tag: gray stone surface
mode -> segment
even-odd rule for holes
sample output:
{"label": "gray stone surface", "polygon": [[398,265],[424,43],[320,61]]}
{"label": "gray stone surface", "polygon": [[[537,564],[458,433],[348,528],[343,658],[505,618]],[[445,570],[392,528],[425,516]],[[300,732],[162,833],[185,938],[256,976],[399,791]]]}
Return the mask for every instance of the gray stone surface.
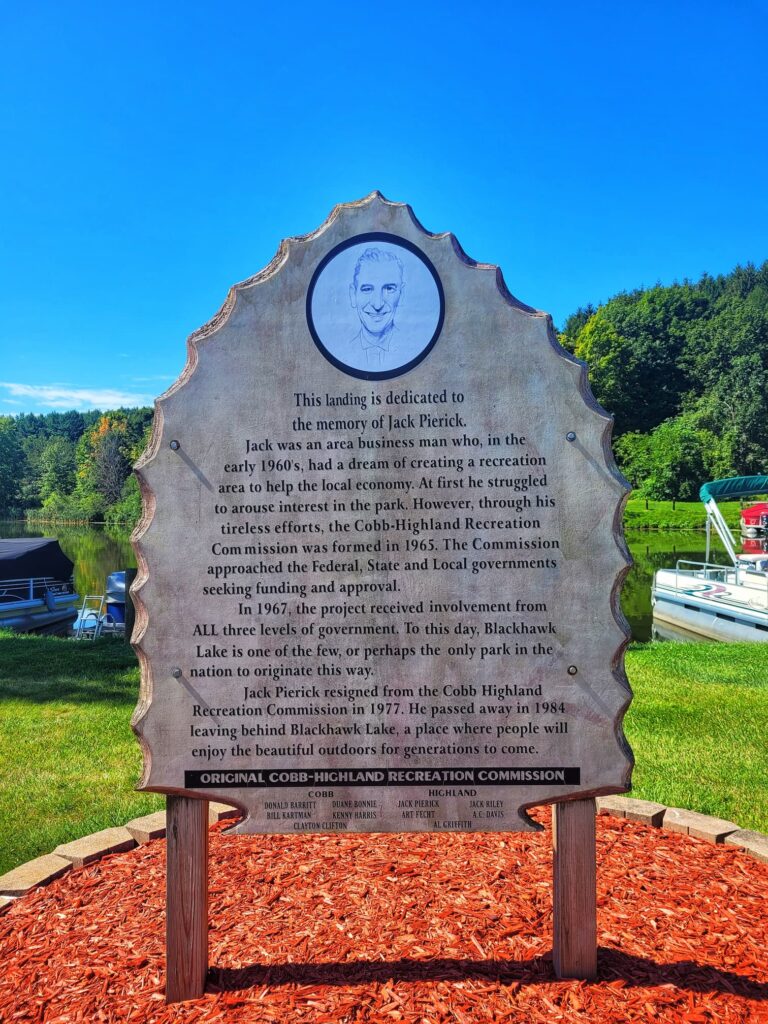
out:
{"label": "gray stone surface", "polygon": [[668,830],[685,834],[717,844],[722,843],[726,836],[740,829],[736,823],[680,808],[667,808],[662,821],[662,827]]}
{"label": "gray stone surface", "polygon": [[47,854],[25,863],[0,876],[0,894],[7,896],[20,896],[27,892],[31,889],[46,884],[62,875],[72,867],[70,860],[58,855],[54,854]]}
{"label": "gray stone surface", "polygon": [[596,802],[596,806],[598,814],[605,814],[621,818],[625,817],[626,811],[625,797],[611,795],[597,798]]}
{"label": "gray stone surface", "polygon": [[73,866],[78,867],[99,859],[108,854],[126,851],[131,849],[138,844],[129,831],[124,827],[113,827],[86,836],[74,841],[57,846],[53,852],[60,857],[70,861]]}
{"label": "gray stone surface", "polygon": [[[611,421],[590,396],[584,368],[558,346],[549,317],[512,299],[496,268],[469,261],[450,236],[425,233],[408,207],[374,196],[337,209],[318,232],[284,242],[271,266],[234,289],[220,313],[190,339],[190,359],[178,382],[160,399],[151,446],[137,468],[148,509],[135,545],[147,570],[134,587],[144,679],[134,722],[146,752],[142,787],[236,801],[249,810],[237,832],[501,830],[533,828],[521,806],[628,784],[632,760],[617,728],[631,695],[618,663],[626,638],[619,621],[616,582],[628,563],[617,525],[627,489],[610,456]],[[363,334],[389,331],[382,344],[364,345]],[[438,279],[445,298],[441,325]]]}
{"label": "gray stone surface", "polygon": [[241,813],[237,808],[225,804],[211,801],[209,805],[209,822],[214,823],[224,819],[239,817]]}
{"label": "gray stone surface", "polygon": [[136,818],[126,823],[125,828],[139,845],[143,844],[153,839],[165,837],[166,831],[166,815],[164,811],[159,811]]}
{"label": "gray stone surface", "polygon": [[768,836],[755,831],[740,829],[725,837],[724,842],[727,845],[731,845],[743,849],[762,862],[768,863]]}
{"label": "gray stone surface", "polygon": [[639,822],[657,827],[661,826],[667,807],[658,803],[631,798],[624,798],[624,817],[628,820]]}

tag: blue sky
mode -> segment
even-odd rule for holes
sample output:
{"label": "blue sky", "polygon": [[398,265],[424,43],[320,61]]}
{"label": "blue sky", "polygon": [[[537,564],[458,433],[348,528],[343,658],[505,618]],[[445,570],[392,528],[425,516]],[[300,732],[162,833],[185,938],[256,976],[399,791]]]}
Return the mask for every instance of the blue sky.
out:
{"label": "blue sky", "polygon": [[629,288],[730,270],[736,263],[768,259],[768,6],[765,2],[531,3],[244,4],[40,2],[6,4],[0,20],[4,48],[0,82],[0,413],[148,403],[174,380],[185,362],[185,337],[215,313],[231,285],[266,265],[282,237],[316,229],[336,202],[354,200],[377,188],[390,199],[408,202],[429,231],[452,230],[473,259],[500,264],[511,292],[561,321],[579,306]]}

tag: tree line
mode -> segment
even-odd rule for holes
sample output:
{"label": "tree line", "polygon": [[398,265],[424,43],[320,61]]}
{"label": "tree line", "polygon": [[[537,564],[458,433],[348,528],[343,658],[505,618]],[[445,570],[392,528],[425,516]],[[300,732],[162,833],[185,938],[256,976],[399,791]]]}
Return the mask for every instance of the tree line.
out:
{"label": "tree line", "polygon": [[[726,275],[621,293],[598,307],[586,306],[567,318],[558,337],[565,348],[588,363],[591,386],[599,402],[615,415],[614,448],[621,469],[639,493],[653,499],[696,499],[700,483],[713,478],[768,473],[768,261],[759,266],[739,266]],[[138,487],[130,469],[148,440],[152,409],[121,409],[104,412],[58,412],[0,417],[0,517],[26,517],[37,520],[135,522],[142,510]]]}
{"label": "tree line", "polygon": [[699,281],[637,290],[615,296],[599,307],[583,307],[567,319],[560,334],[561,344],[588,364],[591,387],[601,405],[615,415],[614,450],[621,469],[640,494],[653,499],[697,499],[700,484],[708,479],[768,473],[768,261],[759,266],[737,266],[730,274],[714,277],[705,274]]}
{"label": "tree line", "polygon": [[148,441],[152,415],[151,408],[121,409],[111,411],[58,412],[0,417],[0,517],[45,521],[134,523],[141,512],[140,494],[131,468]]}

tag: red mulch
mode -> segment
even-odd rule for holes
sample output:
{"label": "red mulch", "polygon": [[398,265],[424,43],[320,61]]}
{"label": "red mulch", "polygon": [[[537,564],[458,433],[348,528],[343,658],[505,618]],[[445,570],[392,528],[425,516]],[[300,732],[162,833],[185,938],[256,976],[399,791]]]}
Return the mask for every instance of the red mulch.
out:
{"label": "red mulch", "polygon": [[768,867],[737,851],[602,815],[598,820],[599,980],[594,983],[555,980],[551,960],[551,838],[546,834],[429,834],[220,837],[221,825],[211,835],[210,979],[204,999],[168,1007],[164,1003],[164,842],[158,841],[76,871],[18,901],[0,919],[0,1020],[4,1022],[221,1022],[334,1024],[376,1022],[484,1024],[503,1021],[540,1022],[768,1022]]}

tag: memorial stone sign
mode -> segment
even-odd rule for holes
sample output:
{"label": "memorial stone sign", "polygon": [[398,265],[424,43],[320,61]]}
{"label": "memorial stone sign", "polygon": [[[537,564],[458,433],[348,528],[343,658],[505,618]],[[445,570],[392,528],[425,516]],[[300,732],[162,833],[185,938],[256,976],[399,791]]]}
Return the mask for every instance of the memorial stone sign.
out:
{"label": "memorial stone sign", "polygon": [[497,268],[469,260],[452,235],[426,233],[408,207],[374,195],[336,208],[318,232],[283,242],[269,267],[233,289],[219,315],[190,338],[188,363],[177,383],[158,402],[151,445],[137,467],[146,510],[135,539],[139,568],[135,644],[142,666],[142,690],[134,722],[145,756],[141,789],[231,803],[244,811],[235,832],[349,832],[533,829],[526,807],[628,790],[632,759],[620,725],[631,696],[622,670],[626,632],[618,606],[619,586],[629,564],[620,525],[627,489],[610,456],[611,420],[591,397],[584,367],[559,346],[549,318],[512,298]]}

